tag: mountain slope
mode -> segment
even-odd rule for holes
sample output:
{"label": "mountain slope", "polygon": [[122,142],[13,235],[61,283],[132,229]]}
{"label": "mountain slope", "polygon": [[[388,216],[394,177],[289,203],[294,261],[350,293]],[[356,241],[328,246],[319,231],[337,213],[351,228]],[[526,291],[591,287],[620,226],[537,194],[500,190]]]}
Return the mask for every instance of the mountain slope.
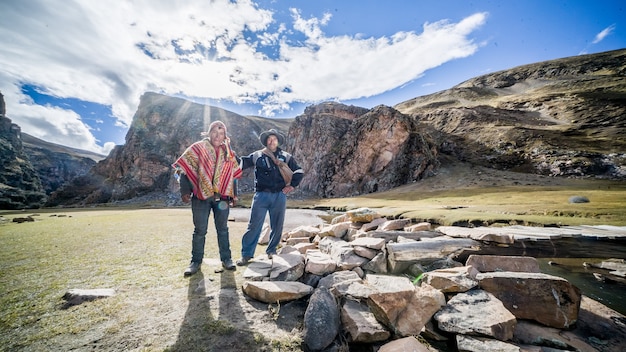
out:
{"label": "mountain slope", "polygon": [[626,176],[626,49],[602,53],[566,58],[522,66],[470,79],[450,89],[426,96],[415,98],[396,105],[396,109],[412,116],[423,124],[437,131],[442,141],[441,151],[465,161],[491,167],[556,176],[594,176],[622,179]]}

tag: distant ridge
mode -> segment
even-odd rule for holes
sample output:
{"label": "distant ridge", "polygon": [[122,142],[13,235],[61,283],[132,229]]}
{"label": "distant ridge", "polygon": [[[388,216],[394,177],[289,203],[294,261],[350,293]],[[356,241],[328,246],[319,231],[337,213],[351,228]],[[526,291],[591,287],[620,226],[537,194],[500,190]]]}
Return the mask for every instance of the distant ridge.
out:
{"label": "distant ridge", "polygon": [[38,147],[47,149],[53,152],[60,153],[64,153],[80,157],[83,157],[91,159],[97,162],[106,158],[106,155],[104,155],[84,150],[69,147],[45,141],[30,135],[22,132],[22,141],[25,148],[34,147]]}

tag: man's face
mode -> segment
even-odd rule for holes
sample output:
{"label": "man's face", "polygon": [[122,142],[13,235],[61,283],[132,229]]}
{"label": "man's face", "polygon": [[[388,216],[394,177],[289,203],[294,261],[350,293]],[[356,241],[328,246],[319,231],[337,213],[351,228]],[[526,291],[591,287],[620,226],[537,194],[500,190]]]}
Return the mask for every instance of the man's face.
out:
{"label": "man's face", "polygon": [[267,139],[266,144],[268,149],[272,151],[272,152],[276,151],[276,150],[278,146],[278,138],[274,135],[270,135]]}
{"label": "man's face", "polygon": [[211,130],[209,134],[210,140],[213,147],[218,147],[223,144],[224,141],[226,137],[225,129],[221,125],[217,125],[212,129]]}

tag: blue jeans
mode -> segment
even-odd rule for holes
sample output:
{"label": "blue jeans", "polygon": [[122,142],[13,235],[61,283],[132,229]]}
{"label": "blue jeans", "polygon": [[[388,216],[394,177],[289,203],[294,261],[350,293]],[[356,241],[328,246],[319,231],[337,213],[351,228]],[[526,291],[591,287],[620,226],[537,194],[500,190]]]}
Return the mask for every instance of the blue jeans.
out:
{"label": "blue jeans", "polygon": [[269,212],[270,220],[270,240],[265,253],[276,253],[276,249],[281,239],[285,215],[286,205],[286,195],[281,192],[274,193],[266,192],[256,192],[253,199],[250,218],[247,229],[242,238],[242,257],[254,257],[255,250],[261,233],[266,214]]}
{"label": "blue jeans", "polygon": [[208,226],[208,220],[211,210],[213,210],[214,221],[216,230],[220,257],[221,261],[231,260],[231,256],[228,225],[229,207],[228,201],[223,200],[218,202],[211,198],[206,200],[201,200],[193,196],[191,201],[191,205],[194,228],[192,240],[192,257],[191,261],[197,263],[202,263],[204,252],[205,243]]}

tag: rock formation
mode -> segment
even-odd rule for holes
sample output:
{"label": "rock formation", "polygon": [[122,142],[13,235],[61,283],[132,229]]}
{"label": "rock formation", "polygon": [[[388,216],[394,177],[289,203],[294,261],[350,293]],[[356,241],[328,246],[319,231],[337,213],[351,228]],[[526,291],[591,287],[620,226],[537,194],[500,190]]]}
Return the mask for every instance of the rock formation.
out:
{"label": "rock formation", "polygon": [[85,151],[46,142],[22,132],[22,139],[25,152],[29,156],[31,160],[34,160],[33,165],[37,174],[41,180],[44,191],[49,195],[63,185],[68,182],[77,177],[87,174],[92,167],[95,166],[96,162],[105,158],[105,156]]}
{"label": "rock formation", "polygon": [[306,172],[300,187],[303,191],[324,197],[337,197],[364,194],[386,190],[424,178],[438,166],[437,152],[431,139],[422,133],[413,119],[387,106],[378,106],[370,110],[336,103],[325,103],[316,106],[308,107],[303,114],[296,118],[290,129],[288,148],[297,157],[300,164]]}
{"label": "rock formation", "polygon": [[22,139],[21,129],[8,118],[5,116],[6,110],[3,96],[0,93],[0,189],[0,209],[8,209],[37,208],[43,206],[46,198],[41,181],[27,154],[24,149]]}

